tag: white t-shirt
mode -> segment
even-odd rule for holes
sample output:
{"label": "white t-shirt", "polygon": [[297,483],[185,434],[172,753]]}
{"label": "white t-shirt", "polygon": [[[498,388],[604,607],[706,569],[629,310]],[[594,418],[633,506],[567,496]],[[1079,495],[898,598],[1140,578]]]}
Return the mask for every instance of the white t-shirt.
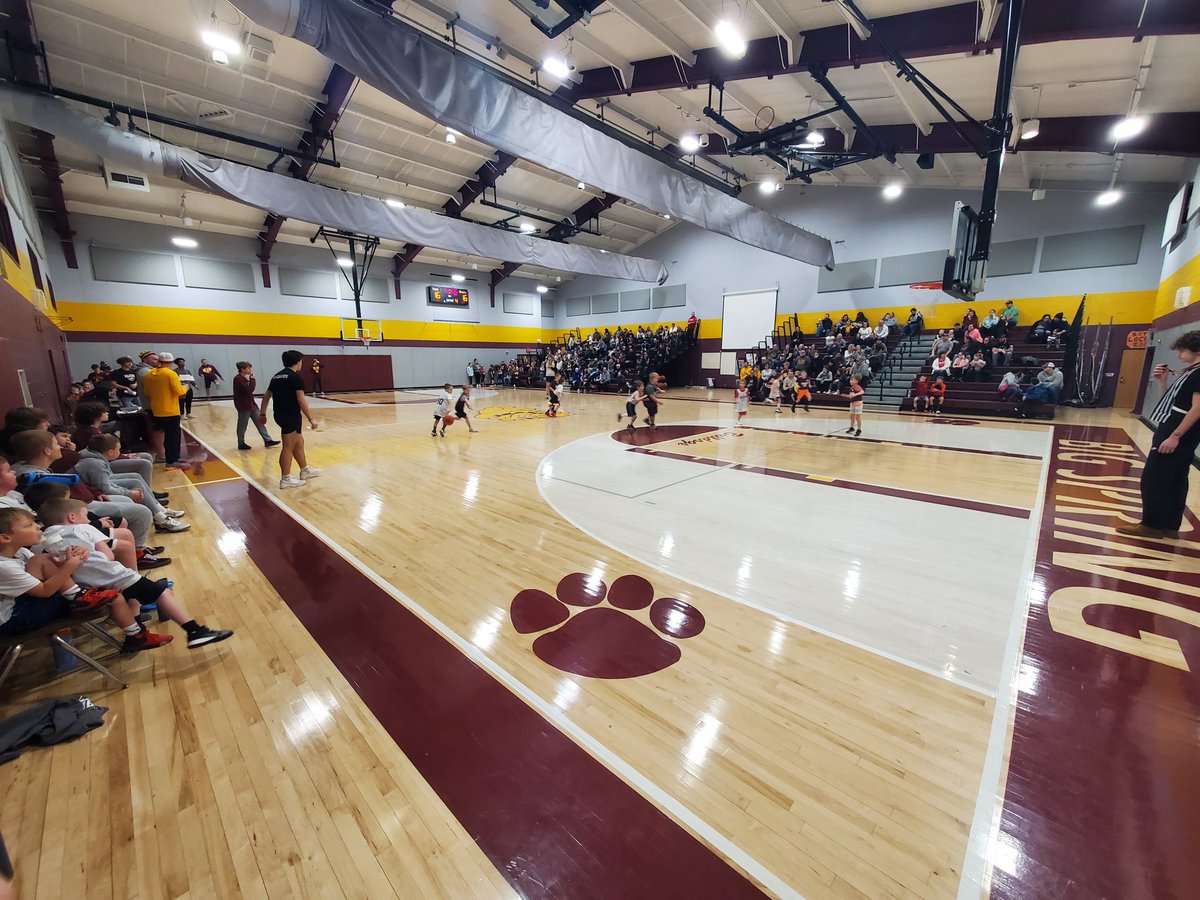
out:
{"label": "white t-shirt", "polygon": [[96,544],[108,540],[107,536],[89,524],[65,524],[48,527],[43,531],[43,541],[34,549],[40,552],[64,545],[85,546],[89,551],[88,557],[76,570],[73,577],[77,584],[88,587],[124,589],[136,583],[141,576],[118,561],[110,560],[102,553],[94,548]]}
{"label": "white t-shirt", "polygon": [[16,598],[39,586],[40,581],[25,570],[26,562],[34,555],[28,548],[20,548],[14,557],[0,557],[0,624],[7,623],[12,614]]}
{"label": "white t-shirt", "polygon": [[443,392],[437,399],[435,407],[435,415],[440,417],[447,414],[453,401],[453,395],[448,392]]}
{"label": "white t-shirt", "polygon": [[24,496],[19,492],[14,490],[6,494],[0,495],[0,508],[18,508],[32,513],[32,509],[24,502]]}

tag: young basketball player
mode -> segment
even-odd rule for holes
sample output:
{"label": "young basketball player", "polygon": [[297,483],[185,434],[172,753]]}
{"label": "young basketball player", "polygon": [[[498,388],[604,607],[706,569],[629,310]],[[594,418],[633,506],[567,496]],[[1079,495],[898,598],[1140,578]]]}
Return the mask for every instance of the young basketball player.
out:
{"label": "young basketball player", "polygon": [[619,413],[617,417],[619,423],[623,418],[628,417],[630,421],[626,428],[631,430],[635,428],[636,420],[637,404],[645,401],[646,397],[644,390],[644,385],[642,381],[638,380],[634,382],[633,389],[626,401],[624,414]]}
{"label": "young basketball player", "polygon": [[748,411],[750,399],[750,393],[746,385],[745,379],[739,379],[734,394],[735,401],[736,421],[738,425],[746,415]]}
{"label": "young basketball player", "polygon": [[795,413],[797,403],[801,404],[806,412],[811,412],[810,403],[812,398],[811,391],[811,381],[807,370],[802,369],[798,374],[790,412]]}
{"label": "young basketball player", "polygon": [[453,399],[451,383],[444,383],[443,391],[435,400],[434,423],[430,436],[437,436],[440,427],[442,437],[445,433],[445,418],[449,412]]}
{"label": "young basketball player", "polygon": [[548,405],[545,415],[549,417],[556,417],[558,413],[563,389],[561,382],[558,377],[546,381],[546,390]]}
{"label": "young basketball player", "polygon": [[657,372],[650,372],[644,390],[646,395],[643,403],[646,411],[647,423],[652,429],[656,427],[655,421],[659,406],[665,392],[665,382]]}
{"label": "young basketball player", "polygon": [[865,391],[860,384],[858,377],[852,375],[849,380],[849,391],[841,396],[850,400],[849,408],[850,418],[850,426],[845,433],[861,436],[863,401]]}
{"label": "young basketball player", "polygon": [[782,394],[781,384],[782,380],[779,374],[774,374],[769,383],[769,391],[768,400],[775,402],[775,414],[781,414]]}
{"label": "young basketball player", "polygon": [[474,428],[467,411],[474,412],[474,408],[470,402],[471,388],[470,384],[464,384],[455,406],[455,414],[456,418],[466,421],[468,425],[470,433],[477,433],[478,430]]}

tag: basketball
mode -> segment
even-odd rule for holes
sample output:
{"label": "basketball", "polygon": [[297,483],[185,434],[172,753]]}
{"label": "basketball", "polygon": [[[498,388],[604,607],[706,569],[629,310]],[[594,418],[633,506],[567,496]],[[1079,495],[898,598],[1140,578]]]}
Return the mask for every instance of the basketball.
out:
{"label": "basketball", "polygon": [[443,427],[448,427],[452,425],[456,420],[456,416],[452,414],[446,414],[443,418]]}

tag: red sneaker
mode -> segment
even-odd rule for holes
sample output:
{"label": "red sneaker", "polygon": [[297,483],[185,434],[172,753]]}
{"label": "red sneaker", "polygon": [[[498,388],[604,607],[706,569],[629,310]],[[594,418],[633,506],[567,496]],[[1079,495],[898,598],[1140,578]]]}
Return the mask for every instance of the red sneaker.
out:
{"label": "red sneaker", "polygon": [[93,610],[109,603],[120,595],[119,590],[111,589],[87,588],[68,600],[73,612],[83,612]]}
{"label": "red sneaker", "polygon": [[164,635],[144,630],[136,636],[126,635],[121,651],[123,653],[134,653],[146,650],[155,649],[169,643],[173,640],[173,635]]}

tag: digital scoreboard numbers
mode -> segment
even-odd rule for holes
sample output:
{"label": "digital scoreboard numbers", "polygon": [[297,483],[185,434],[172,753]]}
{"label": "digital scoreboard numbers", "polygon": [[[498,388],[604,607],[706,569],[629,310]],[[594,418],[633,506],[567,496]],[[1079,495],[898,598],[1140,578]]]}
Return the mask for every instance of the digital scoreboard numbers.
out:
{"label": "digital scoreboard numbers", "polygon": [[469,293],[468,289],[440,286],[429,286],[427,290],[428,304],[458,306],[469,306]]}

